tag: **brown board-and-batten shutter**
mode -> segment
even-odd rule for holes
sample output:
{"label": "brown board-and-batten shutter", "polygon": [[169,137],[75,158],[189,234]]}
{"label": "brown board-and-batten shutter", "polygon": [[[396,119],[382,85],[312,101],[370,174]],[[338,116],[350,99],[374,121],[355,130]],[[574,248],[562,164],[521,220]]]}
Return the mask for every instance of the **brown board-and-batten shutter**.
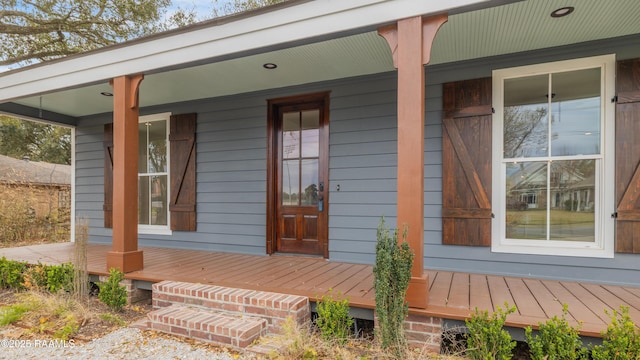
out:
{"label": "brown board-and-batten shutter", "polygon": [[[196,164],[195,145],[196,123],[197,114],[191,114],[175,115],[170,117],[170,132],[169,136],[170,146],[170,184],[171,196],[169,208],[171,215],[170,229],[178,231],[196,231]],[[113,172],[113,124],[106,124],[104,128],[104,178],[104,225],[107,229],[112,227]]]}
{"label": "brown board-and-batten shutter", "polygon": [[616,231],[616,252],[623,253],[640,253],[640,59],[618,61],[617,65],[616,88],[617,97],[615,126],[616,160],[615,166],[616,180],[616,202],[617,206]]}
{"label": "brown board-and-batten shutter", "polygon": [[492,214],[491,209],[492,117],[491,92],[492,78],[466,80],[443,84],[443,195],[442,221],[443,225],[443,244],[456,245],[489,246],[491,242],[491,224]]}
{"label": "brown board-and-batten shutter", "polygon": [[195,113],[190,114],[172,115],[170,121],[170,132],[169,136],[170,144],[170,164],[171,172],[170,187],[171,191],[170,195],[171,229],[179,231],[196,231],[196,155],[195,151],[196,139],[196,121],[197,117]]}
{"label": "brown board-and-batten shutter", "polygon": [[104,152],[104,202],[103,206],[104,218],[104,228],[112,228],[113,186],[113,124],[106,124],[104,127],[104,138],[103,142]]}

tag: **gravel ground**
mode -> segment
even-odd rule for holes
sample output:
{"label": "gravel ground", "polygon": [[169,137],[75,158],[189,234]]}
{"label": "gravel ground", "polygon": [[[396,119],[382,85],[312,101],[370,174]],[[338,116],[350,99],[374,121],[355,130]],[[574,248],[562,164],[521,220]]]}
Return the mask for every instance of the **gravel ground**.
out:
{"label": "gravel ground", "polygon": [[1,347],[0,352],[0,359],[39,359],[43,360],[54,359],[201,359],[230,360],[239,358],[221,349],[215,350],[193,346],[188,343],[159,336],[150,336],[135,328],[122,328],[103,337],[88,343],[54,342],[48,339],[40,341],[36,340],[9,340],[2,337],[4,332],[0,332]]}

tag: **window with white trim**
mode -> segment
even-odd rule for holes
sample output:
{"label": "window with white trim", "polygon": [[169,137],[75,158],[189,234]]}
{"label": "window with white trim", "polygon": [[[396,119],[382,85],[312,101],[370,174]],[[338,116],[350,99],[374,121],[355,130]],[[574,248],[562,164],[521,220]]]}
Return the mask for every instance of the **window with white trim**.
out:
{"label": "window with white trim", "polygon": [[165,113],[139,117],[139,142],[138,165],[138,217],[139,231],[143,232],[154,233],[165,231],[169,231],[169,208],[168,204],[169,194],[169,153],[168,138],[170,113]]}
{"label": "window with white trim", "polygon": [[498,70],[493,71],[493,102],[495,110],[493,122],[493,195],[492,204],[495,217],[492,226],[492,251],[501,252],[548,255],[613,257],[613,221],[610,216],[614,206],[614,146],[613,138],[615,109],[609,100],[614,94],[615,59],[613,55],[595,57]]}

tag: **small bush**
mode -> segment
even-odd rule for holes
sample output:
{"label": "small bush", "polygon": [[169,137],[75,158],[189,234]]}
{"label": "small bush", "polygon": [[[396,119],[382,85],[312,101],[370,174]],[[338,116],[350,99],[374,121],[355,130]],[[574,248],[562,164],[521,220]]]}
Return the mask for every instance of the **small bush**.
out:
{"label": "small bush", "polygon": [[[323,296],[321,300],[317,304],[317,312],[318,316],[316,320],[316,324],[320,331],[321,337],[325,340],[331,341],[335,340],[344,345],[348,338],[351,326],[353,325],[353,320],[349,315],[349,306],[348,299],[344,299],[340,300],[333,297],[333,290],[330,288],[330,293]],[[342,294],[338,294],[339,299]]]}
{"label": "small bush", "polygon": [[24,288],[38,290],[45,290],[54,293],[63,290],[66,292],[72,292],[73,290],[74,266],[70,263],[64,263],[66,264],[54,265],[49,265],[37,264],[39,265],[28,266],[25,272],[22,285]]}
{"label": "small bush", "polygon": [[612,320],[603,334],[603,345],[595,346],[592,352],[592,360],[636,360],[640,359],[640,330],[631,320],[628,307],[621,306],[619,312],[614,309],[612,313],[606,312]]}
{"label": "small bush", "polygon": [[467,339],[467,350],[466,354],[472,359],[479,360],[507,360],[512,358],[512,352],[516,345],[516,341],[512,341],[511,335],[503,328],[507,315],[516,311],[516,307],[510,307],[505,302],[505,310],[499,307],[490,317],[487,311],[479,311],[476,307],[474,315],[470,319],[465,321],[469,331]]}
{"label": "small bush", "polygon": [[24,276],[25,271],[27,268],[27,263],[10,260],[8,260],[3,256],[0,260],[0,287],[5,288],[10,288],[19,289],[23,288]]}
{"label": "small bush", "polygon": [[376,306],[375,310],[378,317],[379,330],[377,333],[380,338],[382,348],[392,350],[395,356],[400,358],[404,356],[407,348],[404,326],[404,321],[408,314],[408,306],[405,299],[407,290],[411,277],[411,272],[414,255],[406,240],[407,228],[404,229],[402,244],[398,240],[398,230],[394,231],[392,237],[382,218],[377,229],[376,262],[373,270]]}
{"label": "small bush", "polygon": [[63,290],[66,292],[73,292],[73,286],[74,268],[71,263],[64,263],[66,264],[46,266],[47,282],[46,286],[48,291],[54,293]]}
{"label": "small bush", "polygon": [[126,288],[119,284],[124,278],[124,274],[113,267],[110,271],[110,275],[106,282],[102,282],[98,283],[99,289],[99,299],[110,308],[115,311],[121,311],[127,301],[127,295]]}
{"label": "small bush", "polygon": [[568,306],[564,304],[561,318],[555,316],[544,323],[539,323],[539,331],[538,335],[533,336],[533,331],[530,326],[525,329],[526,342],[529,344],[531,360],[553,360],[576,359],[588,359],[588,353],[587,349],[583,347],[579,337],[579,329],[572,327],[566,320],[566,315],[568,312]]}

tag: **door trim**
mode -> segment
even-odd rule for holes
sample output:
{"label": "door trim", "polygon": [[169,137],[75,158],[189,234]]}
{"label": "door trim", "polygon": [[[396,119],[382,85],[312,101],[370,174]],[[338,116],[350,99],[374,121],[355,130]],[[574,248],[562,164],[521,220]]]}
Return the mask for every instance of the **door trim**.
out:
{"label": "door trim", "polygon": [[267,136],[267,182],[266,237],[266,254],[274,254],[277,249],[277,216],[278,180],[277,176],[278,156],[278,129],[277,122],[279,118],[278,113],[279,108],[283,106],[292,106],[318,102],[323,103],[324,128],[320,135],[320,144],[325,146],[326,150],[320,152],[320,161],[323,165],[322,172],[325,183],[323,218],[326,225],[319,230],[319,238],[323,239],[323,257],[328,259],[328,222],[329,200],[329,184],[328,180],[329,172],[329,108],[330,91],[327,91],[272,99],[268,99]]}

